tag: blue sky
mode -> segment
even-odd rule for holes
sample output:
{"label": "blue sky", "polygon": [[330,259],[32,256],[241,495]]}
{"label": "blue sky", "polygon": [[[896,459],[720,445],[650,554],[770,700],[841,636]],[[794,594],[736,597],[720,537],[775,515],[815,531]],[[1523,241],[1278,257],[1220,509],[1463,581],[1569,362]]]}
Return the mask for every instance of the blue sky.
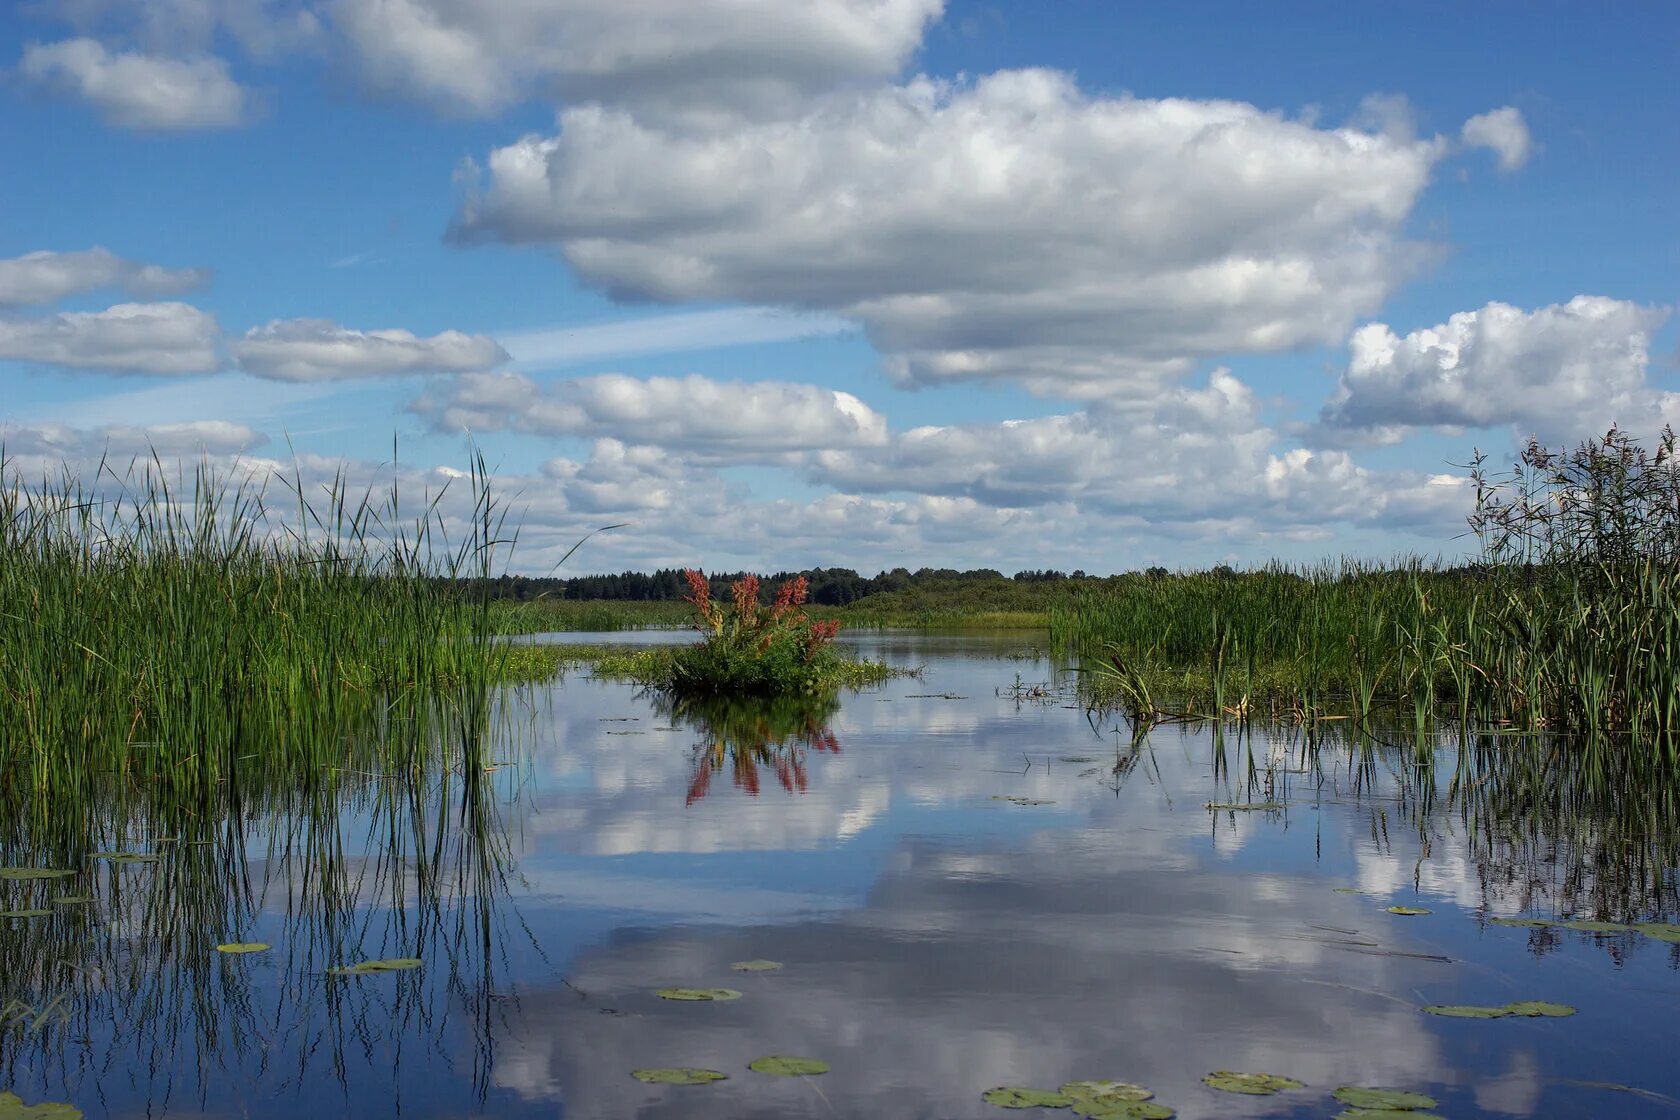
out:
{"label": "blue sky", "polygon": [[1477,445],[1501,458],[1531,433],[1561,443],[1617,423],[1646,435],[1680,416],[1677,355],[1680,10],[1673,6],[996,3],[926,0],[41,0],[0,14],[0,426],[15,462],[30,467],[150,446],[169,456],[440,486],[477,441],[525,518],[519,569],[544,572],[589,527],[627,520],[574,557],[570,569],[937,565],[1088,569],[1460,551],[1467,493],[1451,466]]}

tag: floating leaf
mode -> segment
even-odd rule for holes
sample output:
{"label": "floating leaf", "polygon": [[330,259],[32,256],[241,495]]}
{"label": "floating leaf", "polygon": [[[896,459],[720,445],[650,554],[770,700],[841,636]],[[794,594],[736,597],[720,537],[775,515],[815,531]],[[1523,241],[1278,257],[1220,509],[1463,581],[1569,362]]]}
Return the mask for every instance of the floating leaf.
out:
{"label": "floating leaf", "polygon": [[1632,928],[1650,937],[1667,942],[1680,943],[1680,924],[1672,923],[1639,923]]}
{"label": "floating leaf", "polygon": [[1360,888],[1343,886],[1334,888],[1332,893],[1357,895],[1361,895],[1366,892]]}
{"label": "floating leaf", "polygon": [[805,1076],[825,1074],[831,1069],[827,1063],[816,1059],[777,1055],[757,1058],[749,1064],[748,1069],[758,1073],[779,1076]]}
{"label": "floating leaf", "polygon": [[24,1105],[20,1097],[10,1092],[0,1093],[0,1120],[81,1120],[82,1112],[68,1103],[44,1102],[30,1106]]}
{"label": "floating leaf", "polygon": [[149,863],[157,861],[162,857],[156,853],[120,852],[96,852],[91,855],[89,859],[102,860],[114,863]]}
{"label": "floating leaf", "polygon": [[422,961],[417,958],[391,958],[360,962],[354,965],[329,968],[328,973],[332,975],[361,975],[375,973],[412,970],[421,967]]}
{"label": "floating leaf", "polygon": [[737,971],[754,972],[779,970],[783,968],[782,963],[770,960],[756,959],[736,962],[731,965],[732,969]]}
{"label": "floating leaf", "polygon": [[1388,913],[1400,916],[1418,916],[1427,915],[1431,913],[1429,909],[1400,905],[1395,905],[1385,908]]}
{"label": "floating leaf", "polygon": [[1138,1102],[1151,1100],[1154,1095],[1152,1091],[1141,1085],[1113,1080],[1081,1080],[1066,1082],[1059,1087],[1058,1092],[1077,1101],[1125,1101]]}
{"label": "floating leaf", "polygon": [[1517,1001],[1505,1005],[1504,1009],[1513,1016],[1532,1017],[1567,1017],[1576,1014],[1577,1009],[1571,1006],[1543,1001]]}
{"label": "floating leaf", "polygon": [[1281,811],[1285,806],[1279,802],[1268,801],[1255,803],[1213,802],[1206,803],[1205,808],[1214,811]]}
{"label": "floating leaf", "polygon": [[633,1069],[630,1074],[638,1080],[649,1084],[690,1085],[706,1084],[727,1079],[727,1075],[722,1072],[708,1069],[688,1067]]}
{"label": "floating leaf", "polygon": [[673,988],[657,989],[656,994],[662,999],[678,1001],[705,1002],[718,1002],[739,999],[741,995],[740,991],[724,988]]}
{"label": "floating leaf", "polygon": [[23,867],[0,867],[0,880],[40,880],[55,879],[72,876],[77,872],[69,870]]}
{"label": "floating leaf", "polygon": [[1346,1086],[1336,1089],[1332,1094],[1339,1102],[1362,1110],[1405,1111],[1433,1108],[1439,1104],[1435,1099],[1423,1094],[1403,1090]]}
{"label": "floating leaf", "polygon": [[1037,1108],[1066,1108],[1074,1103],[1072,1099],[1060,1093],[1042,1089],[1015,1087],[996,1087],[982,1093],[983,1100],[998,1107],[1014,1109]]}
{"label": "floating leaf", "polygon": [[1301,1081],[1275,1074],[1225,1071],[1216,1071],[1202,1078],[1204,1084],[1219,1091],[1252,1095],[1269,1095],[1284,1089],[1293,1089],[1305,1087]]}
{"label": "floating leaf", "polygon": [[1093,1101],[1075,1100],[1071,1107],[1074,1114],[1087,1120],[1171,1120],[1176,1114],[1173,1109],[1154,1101],[1123,1100],[1103,1101]]}
{"label": "floating leaf", "polygon": [[[268,943],[247,943],[226,943],[215,945],[216,951],[226,954],[237,955],[266,951],[272,947]],[[364,969],[364,971],[379,971],[379,969]],[[419,962],[415,962],[416,967]]]}
{"label": "floating leaf", "polygon": [[1431,1005],[1421,1008],[1425,1013],[1445,1017],[1476,1019],[1490,1019],[1506,1017],[1511,1013],[1506,1007],[1494,1007],[1463,1005]]}
{"label": "floating leaf", "polygon": [[17,909],[0,911],[0,918],[15,918],[19,919],[51,916],[53,912],[49,909]]}
{"label": "floating leaf", "polygon": [[66,906],[70,905],[87,904],[94,902],[95,898],[91,895],[67,895],[55,897],[51,902],[55,905]]}

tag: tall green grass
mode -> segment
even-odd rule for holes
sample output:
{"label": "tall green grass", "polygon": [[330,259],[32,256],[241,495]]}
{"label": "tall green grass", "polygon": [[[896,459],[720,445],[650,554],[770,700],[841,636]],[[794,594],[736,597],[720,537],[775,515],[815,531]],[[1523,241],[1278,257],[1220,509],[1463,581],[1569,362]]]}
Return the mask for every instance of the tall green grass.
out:
{"label": "tall green grass", "polygon": [[1302,722],[1349,717],[1362,726],[1398,715],[1422,742],[1446,722],[1463,729],[1493,727],[1635,743],[1645,756],[1680,763],[1680,462],[1671,432],[1651,455],[1613,428],[1606,436],[1558,453],[1530,443],[1509,475],[1491,479],[1475,459],[1476,508],[1469,522],[1484,546],[1480,564],[1447,571],[1410,560],[1383,567],[1346,562],[1307,569],[1123,577],[1051,609],[1052,642],[1093,659],[1095,700],[1124,707],[1140,718],[1290,716]]}
{"label": "tall green grass", "polygon": [[218,475],[207,467],[173,475],[154,458],[119,472],[105,463],[88,479],[68,473],[28,480],[0,461],[0,793],[22,789],[63,793],[107,773],[175,795],[202,797],[243,769],[284,770],[312,779],[346,761],[349,740],[372,733],[381,769],[410,769],[423,763],[413,752],[424,737],[379,735],[393,721],[426,721],[445,707],[460,715],[485,710],[490,685],[504,674],[506,650],[494,640],[488,603],[458,593],[456,579],[488,575],[511,544],[481,461],[471,471],[469,513],[456,521],[446,517],[439,492],[411,512],[396,492],[355,491],[342,473],[313,493],[299,477]]}

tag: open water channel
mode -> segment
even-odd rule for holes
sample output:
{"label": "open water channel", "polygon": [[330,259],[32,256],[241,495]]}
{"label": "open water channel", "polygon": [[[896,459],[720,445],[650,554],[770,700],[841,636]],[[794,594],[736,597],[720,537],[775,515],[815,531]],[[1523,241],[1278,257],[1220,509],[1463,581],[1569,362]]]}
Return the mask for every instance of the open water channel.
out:
{"label": "open water channel", "polygon": [[[1199,725],[1159,727],[1137,742],[1117,718],[1087,715],[1031,636],[883,636],[854,639],[864,653],[925,670],[826,707],[674,713],[634,687],[575,674],[515,699],[501,718],[507,741],[480,780],[298,803],[223,829],[221,841],[99,871],[78,913],[0,923],[14,1004],[0,1033],[0,1091],[73,1105],[89,1116],[879,1118],[1070,1117],[1069,1111],[1008,1112],[982,1099],[986,1090],[1101,1078],[1140,1083],[1183,1118],[1337,1116],[1339,1087],[1390,1087],[1429,1095],[1443,1117],[1680,1117],[1680,950],[1673,923],[1673,840],[1624,820],[1572,817],[1495,769],[1465,769],[1450,742],[1419,767],[1411,741],[1353,747],[1291,730],[1248,737]],[[1202,1080],[1220,1070],[1277,1074],[1302,1084],[1271,1095],[1233,1095]],[[1554,1013],[1459,1019],[1422,1010],[1450,1004],[1500,1008],[1529,1000]],[[631,1071],[694,1066],[728,1075],[708,1085],[647,1084]],[[822,1075],[777,1077],[748,1067],[771,1054],[821,1060]],[[338,976],[336,965],[392,957],[418,957],[419,968]],[[673,1001],[661,989],[726,989],[740,998]],[[272,946],[243,956],[213,950],[231,939]],[[1508,923],[1606,919],[1606,927]]]}

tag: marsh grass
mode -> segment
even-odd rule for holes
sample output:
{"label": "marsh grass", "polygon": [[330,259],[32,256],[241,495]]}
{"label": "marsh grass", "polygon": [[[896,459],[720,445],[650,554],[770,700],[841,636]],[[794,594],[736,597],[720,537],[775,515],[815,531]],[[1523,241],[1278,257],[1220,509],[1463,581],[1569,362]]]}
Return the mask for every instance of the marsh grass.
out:
{"label": "marsh grass", "polygon": [[409,770],[428,762],[412,753],[425,736],[378,737],[379,727],[483,711],[490,686],[510,672],[510,655],[495,636],[487,603],[458,593],[456,580],[489,574],[512,544],[481,459],[470,473],[468,514],[446,518],[440,491],[409,512],[396,490],[355,492],[342,474],[312,494],[299,476],[219,476],[206,467],[175,477],[154,458],[118,471],[106,463],[86,480],[67,473],[31,482],[0,460],[0,793],[27,789],[63,793],[108,774],[178,796],[203,798],[242,772],[284,770],[312,781],[344,764],[349,739],[379,743],[378,756],[361,762],[382,770]]}
{"label": "marsh grass", "polygon": [[1615,430],[1561,453],[1531,443],[1508,474],[1492,478],[1479,457],[1471,465],[1477,505],[1469,523],[1484,547],[1479,564],[1448,570],[1409,560],[1382,567],[1351,562],[1309,568],[1123,577],[1051,610],[1052,641],[1085,655],[1092,702],[1120,707],[1139,720],[1285,718],[1301,723],[1348,718],[1360,729],[1398,720],[1423,744],[1445,725],[1551,734],[1594,745],[1633,745],[1629,760],[1680,764],[1680,466],[1671,432],[1651,455]]}

